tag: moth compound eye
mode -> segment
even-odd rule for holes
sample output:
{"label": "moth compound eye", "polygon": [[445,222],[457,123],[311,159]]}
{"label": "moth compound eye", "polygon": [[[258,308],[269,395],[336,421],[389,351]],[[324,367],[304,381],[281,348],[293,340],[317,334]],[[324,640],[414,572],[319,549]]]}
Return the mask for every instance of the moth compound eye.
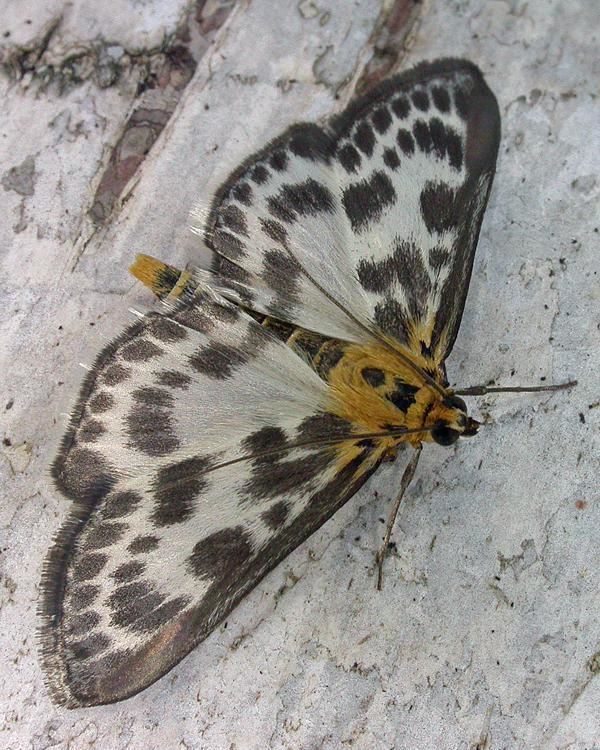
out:
{"label": "moth compound eye", "polygon": [[445,426],[441,426],[434,429],[432,433],[433,440],[440,445],[447,446],[454,444],[458,439],[461,434],[457,431]]}
{"label": "moth compound eye", "polygon": [[460,410],[466,414],[467,412],[467,408],[466,404],[463,399],[457,396],[450,396],[445,400],[447,405]]}

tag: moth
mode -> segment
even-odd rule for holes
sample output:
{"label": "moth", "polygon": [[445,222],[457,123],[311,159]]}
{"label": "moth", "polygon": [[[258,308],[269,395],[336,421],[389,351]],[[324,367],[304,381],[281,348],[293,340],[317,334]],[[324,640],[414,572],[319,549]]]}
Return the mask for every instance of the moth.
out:
{"label": "moth", "polygon": [[382,82],[327,122],[296,124],[240,165],[219,189],[202,230],[205,243],[214,252],[211,269],[180,270],[142,255],[131,269],[163,302],[158,310],[142,316],[102,350],[86,378],[52,471],[56,487],[75,504],[44,565],[40,611],[42,662],[49,691],[55,702],[70,707],[105,704],[133,696],[166,673],[217,626],[248,591],[354,494],[383,461],[393,459],[400,448],[411,451],[378,558],[379,584],[395,515],[416,468],[422,445],[434,442],[445,446],[477,433],[479,423],[468,415],[463,396],[510,389],[479,387],[451,390],[444,365],[457,335],[467,293],[478,236],[494,173],[501,133],[497,101],[476,66],[464,60],[444,59],[421,65]]}

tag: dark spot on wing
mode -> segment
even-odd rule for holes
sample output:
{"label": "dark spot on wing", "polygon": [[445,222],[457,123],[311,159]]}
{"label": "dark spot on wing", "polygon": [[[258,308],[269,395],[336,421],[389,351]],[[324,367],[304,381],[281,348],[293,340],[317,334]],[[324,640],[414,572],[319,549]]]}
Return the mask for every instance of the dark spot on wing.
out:
{"label": "dark spot on wing", "polygon": [[192,379],[185,373],[174,370],[164,370],[157,374],[157,381],[160,385],[172,388],[187,389]]}
{"label": "dark spot on wing", "polygon": [[117,583],[129,583],[142,575],[146,569],[146,565],[143,561],[135,560],[120,564],[113,573],[112,576]]}
{"label": "dark spot on wing", "polygon": [[415,145],[413,137],[409,131],[404,128],[399,128],[396,138],[397,143],[403,153],[409,156],[413,154],[415,150]]}
{"label": "dark spot on wing", "polygon": [[222,230],[216,230],[212,236],[212,246],[215,251],[236,260],[244,256],[245,254],[245,247],[242,241],[228,231]]}
{"label": "dark spot on wing", "polygon": [[268,237],[282,245],[283,247],[287,247],[288,239],[287,231],[283,225],[280,222],[270,219],[259,218],[262,230]]}
{"label": "dark spot on wing", "polygon": [[446,149],[450,165],[457,170],[461,169],[463,162],[463,150],[461,138],[458,133],[451,128],[446,128],[446,139],[447,137]]}
{"label": "dark spot on wing", "polygon": [[353,140],[358,149],[364,153],[368,157],[372,156],[375,143],[375,138],[372,127],[365,121],[359,123],[353,135]]}
{"label": "dark spot on wing", "polygon": [[449,112],[450,108],[450,98],[447,89],[440,86],[434,86],[432,90],[432,98],[435,106],[440,112],[445,113]]}
{"label": "dark spot on wing", "polygon": [[95,442],[102,434],[106,432],[106,429],[103,423],[99,420],[90,418],[86,420],[81,424],[77,433],[77,437],[78,441],[86,443]]}
{"label": "dark spot on wing", "polygon": [[300,288],[299,280],[302,270],[296,259],[287,252],[275,249],[265,252],[263,261],[264,265],[261,277],[270,288],[276,291],[276,298],[270,308],[274,314],[279,314],[290,309],[297,302]]}
{"label": "dark spot on wing", "polygon": [[460,218],[458,208],[458,192],[446,183],[427,181],[420,195],[421,213],[426,226],[430,233],[436,232],[441,233],[455,228]]}
{"label": "dark spot on wing", "polygon": [[194,457],[179,461],[159,469],[153,484],[154,495],[156,502],[151,518],[156,527],[166,526],[186,521],[193,513],[198,496],[208,487],[208,479],[204,473],[216,462],[210,457]]}
{"label": "dark spot on wing", "polygon": [[262,500],[274,498],[301,490],[305,492],[312,491],[312,483],[335,458],[335,454],[324,447],[299,458],[285,459],[286,454],[276,454],[253,459],[250,477],[243,487],[246,498],[245,502],[251,504],[257,500]]}
{"label": "dark spot on wing", "polygon": [[361,156],[355,147],[351,144],[347,143],[338,150],[338,159],[346,171],[350,173],[357,172],[361,164]]}
{"label": "dark spot on wing", "polygon": [[188,567],[191,573],[198,578],[205,580],[220,581],[243,576],[244,569],[250,560],[252,553],[252,547],[250,535],[240,526],[221,530],[210,535],[196,544],[188,561]]}
{"label": "dark spot on wing", "polygon": [[429,252],[429,265],[436,271],[438,271],[449,263],[450,259],[450,253],[444,247],[434,247]]}
{"label": "dark spot on wing", "polygon": [[383,152],[383,160],[385,165],[389,168],[393,170],[397,169],[400,165],[400,160],[395,149],[393,148],[385,148]]}
{"label": "dark spot on wing", "polygon": [[287,168],[288,162],[288,158],[284,150],[276,150],[271,156],[269,160],[270,166],[275,170],[279,172],[283,171]]}
{"label": "dark spot on wing", "polygon": [[265,426],[247,436],[241,443],[242,449],[249,455],[260,453],[277,448],[287,447],[287,438],[282,428]]}
{"label": "dark spot on wing", "polygon": [[120,540],[128,528],[128,525],[124,523],[112,523],[98,522],[95,527],[85,534],[84,541],[84,549],[87,551],[111,546]]}
{"label": "dark spot on wing", "polygon": [[260,164],[255,166],[252,170],[250,174],[250,178],[257,184],[261,185],[268,181],[270,174],[265,166]]}
{"label": "dark spot on wing", "polygon": [[150,334],[161,341],[166,342],[174,342],[186,340],[188,334],[183,326],[161,315],[153,315],[150,319],[147,325],[147,329]]}
{"label": "dark spot on wing", "polygon": [[432,139],[428,124],[424,120],[418,119],[413,125],[413,134],[418,147],[426,154],[430,153],[433,147]]}
{"label": "dark spot on wing", "polygon": [[402,119],[406,118],[410,111],[410,103],[405,95],[400,95],[394,99],[391,106],[393,111],[397,118]]}
{"label": "dark spot on wing", "polygon": [[81,614],[65,618],[65,633],[67,637],[80,636],[85,635],[95,628],[99,623],[101,618],[98,612],[91,610]]}
{"label": "dark spot on wing", "polygon": [[152,342],[144,339],[138,339],[122,347],[120,354],[127,361],[134,361],[138,362],[143,361],[147,361],[162,354],[163,350]]}
{"label": "dark spot on wing", "polygon": [[299,157],[315,161],[321,161],[326,162],[329,160],[331,151],[331,142],[329,137],[323,129],[315,124],[307,123],[293,133],[289,142],[289,148],[292,153]]}
{"label": "dark spot on wing", "polygon": [[240,182],[232,188],[232,194],[235,199],[246,206],[250,206],[252,202],[252,189],[250,185],[246,182]]}
{"label": "dark spot on wing", "polygon": [[71,574],[74,580],[78,582],[86,581],[94,578],[102,571],[108,560],[108,555],[99,553],[91,553],[75,556],[71,568]]}
{"label": "dark spot on wing", "polygon": [[387,107],[383,106],[379,106],[373,113],[372,118],[373,125],[378,133],[383,134],[388,130],[392,123],[392,118]]}
{"label": "dark spot on wing", "polygon": [[377,304],[374,309],[374,317],[375,321],[381,330],[395,337],[401,343],[408,344],[408,336],[410,321],[403,306],[396,300],[388,297],[385,301]]}
{"label": "dark spot on wing", "polygon": [[314,365],[319,375],[322,379],[327,380],[330,370],[335,367],[343,356],[346,347],[341,343],[334,340],[330,340],[322,346],[317,356],[314,361]]}
{"label": "dark spot on wing", "polygon": [[232,346],[215,341],[205,346],[200,347],[194,354],[189,357],[189,361],[192,367],[198,372],[214,380],[227,380],[235,369],[245,364],[249,359],[248,355],[238,347]]}
{"label": "dark spot on wing", "polygon": [[372,222],[378,220],[386,207],[394,203],[397,196],[390,178],[384,172],[375,171],[370,178],[350,185],[343,191],[342,203],[354,231],[359,232]]}
{"label": "dark spot on wing", "polygon": [[139,493],[132,491],[123,491],[114,493],[108,497],[102,510],[102,517],[105,519],[111,519],[124,517],[133,513],[139,506],[142,501],[142,497]]}
{"label": "dark spot on wing", "polygon": [[229,204],[220,210],[218,218],[219,223],[225,226],[229,229],[237,234],[244,236],[248,236],[246,217],[244,212],[237,206],[233,204]]}
{"label": "dark spot on wing", "polygon": [[125,418],[125,428],[131,445],[142,452],[154,457],[167,455],[175,450],[179,445],[174,429],[172,408],[173,398],[169,392],[158,388],[147,387],[136,390],[133,395],[134,402]]}
{"label": "dark spot on wing", "polygon": [[295,221],[298,216],[314,215],[320,212],[332,212],[334,205],[333,196],[330,190],[324,185],[309,177],[307,180],[301,183],[283,185],[276,196],[271,196],[267,201],[269,211],[277,218],[288,223]]}
{"label": "dark spot on wing", "polygon": [[68,607],[70,611],[77,612],[88,608],[95,602],[100,592],[100,587],[92,584],[85,584],[71,587],[68,592]]}
{"label": "dark spot on wing", "polygon": [[412,101],[415,107],[419,110],[423,112],[428,111],[430,104],[428,95],[426,91],[421,89],[417,89],[411,94]]}
{"label": "dark spot on wing", "polygon": [[112,364],[104,372],[101,377],[103,383],[109,386],[113,386],[123,382],[129,378],[131,374],[131,369],[118,364]]}
{"label": "dark spot on wing", "polygon": [[277,501],[269,509],[261,514],[261,518],[270,529],[274,531],[278,531],[284,525],[289,514],[289,505],[284,501]]}
{"label": "dark spot on wing", "polygon": [[111,642],[108,636],[103,633],[95,633],[80,641],[70,643],[67,647],[72,659],[76,661],[82,661],[96,656],[106,650]]}
{"label": "dark spot on wing", "polygon": [[306,418],[300,423],[297,433],[297,440],[301,441],[318,440],[333,438],[344,439],[352,434],[352,426],[350,422],[338,416],[328,412],[319,412]]}
{"label": "dark spot on wing", "polygon": [[145,554],[155,550],[159,544],[159,538],[153,535],[139,535],[129,544],[128,549],[131,554]]}
{"label": "dark spot on wing", "polygon": [[90,410],[94,413],[104,413],[113,407],[114,403],[114,398],[108,391],[100,391],[90,400],[89,405]]}
{"label": "dark spot on wing", "polygon": [[117,473],[108,461],[99,453],[89,448],[74,448],[69,451],[63,463],[57,463],[53,468],[53,475],[61,490],[69,497],[83,503],[94,504],[104,498],[110,491],[117,480]]}

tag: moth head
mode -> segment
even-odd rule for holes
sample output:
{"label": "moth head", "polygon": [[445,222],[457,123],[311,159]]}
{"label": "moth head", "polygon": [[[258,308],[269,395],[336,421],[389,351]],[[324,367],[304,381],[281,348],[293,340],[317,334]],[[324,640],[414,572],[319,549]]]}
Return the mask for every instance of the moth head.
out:
{"label": "moth head", "polygon": [[434,441],[440,445],[447,446],[454,444],[460,437],[469,437],[473,436],[477,433],[480,423],[468,416],[466,404],[462,398],[454,395],[449,395],[444,398],[443,404],[444,408],[443,417],[438,420],[431,433]]}

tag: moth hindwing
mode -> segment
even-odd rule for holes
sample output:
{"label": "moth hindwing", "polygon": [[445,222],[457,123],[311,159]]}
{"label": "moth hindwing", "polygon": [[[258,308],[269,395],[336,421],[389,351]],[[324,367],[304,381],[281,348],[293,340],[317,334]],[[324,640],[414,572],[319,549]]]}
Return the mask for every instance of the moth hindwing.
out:
{"label": "moth hindwing", "polygon": [[137,693],[165,673],[203,639],[262,577],[333,514],[401,444],[447,443],[470,429],[462,403],[448,394],[444,362],[456,336],[467,290],[477,238],[494,171],[499,135],[498,105],[475,65],[457,59],[420,65],[382,83],[327,123],[295,125],[235,170],[215,196],[207,222],[199,228],[215,256],[210,270],[180,273],[170,265],[142,257],[132,270],[164,300],[164,307],[133,324],[100,353],[84,384],[52,472],[58,489],[75,504],[45,563],[40,610],[43,666],[53,699],[69,707],[109,703]]}

